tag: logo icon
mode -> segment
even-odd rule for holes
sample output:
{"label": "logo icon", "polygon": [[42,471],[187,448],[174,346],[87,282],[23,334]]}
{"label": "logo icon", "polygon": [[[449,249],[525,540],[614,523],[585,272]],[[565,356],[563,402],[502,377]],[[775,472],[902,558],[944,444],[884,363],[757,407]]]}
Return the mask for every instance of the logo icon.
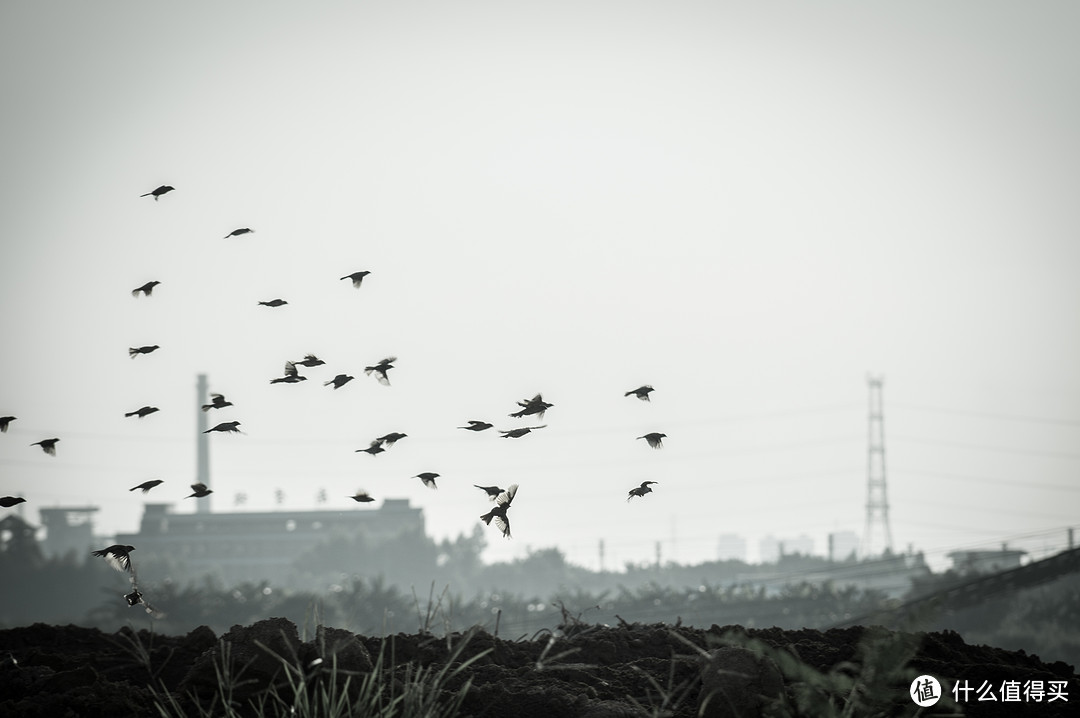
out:
{"label": "logo icon", "polygon": [[910,687],[909,692],[914,703],[921,707],[926,707],[935,705],[941,697],[941,688],[940,684],[933,676],[927,675],[921,675],[912,682]]}

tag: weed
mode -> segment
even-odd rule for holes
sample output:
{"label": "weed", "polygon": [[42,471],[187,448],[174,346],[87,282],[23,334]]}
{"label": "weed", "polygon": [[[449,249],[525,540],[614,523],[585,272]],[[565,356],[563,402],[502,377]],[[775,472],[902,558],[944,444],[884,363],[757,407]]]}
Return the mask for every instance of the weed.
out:
{"label": "weed", "polygon": [[[471,679],[459,680],[468,667],[489,651],[483,651],[462,661],[462,655],[470,637],[470,632],[451,649],[442,665],[424,667],[412,662],[399,669],[393,665],[393,637],[390,638],[391,661],[388,666],[385,661],[387,642],[384,638],[371,671],[365,674],[340,668],[336,653],[331,649],[329,659],[318,658],[304,665],[293,650],[287,657],[256,641],[257,646],[281,663],[285,680],[272,683],[242,705],[234,698],[238,689],[255,681],[242,679],[246,665],[237,669],[232,658],[229,642],[219,641],[219,652],[214,664],[217,687],[208,707],[201,705],[194,695],[189,695],[199,718],[239,718],[250,715],[260,718],[287,716],[298,718],[344,718],[349,715],[377,718],[452,718],[458,714],[471,686]],[[169,693],[162,684],[160,691],[153,689],[156,707],[161,718],[181,718],[189,715],[176,695]],[[448,687],[453,681],[461,683],[454,691]],[[322,653],[326,655],[326,646],[323,642]]]}

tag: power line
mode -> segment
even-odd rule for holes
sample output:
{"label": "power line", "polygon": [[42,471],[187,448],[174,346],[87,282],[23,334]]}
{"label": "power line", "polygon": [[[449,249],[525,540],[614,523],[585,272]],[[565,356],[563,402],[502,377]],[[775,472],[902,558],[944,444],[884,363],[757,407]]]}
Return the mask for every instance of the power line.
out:
{"label": "power line", "polygon": [[1069,459],[1080,459],[1080,454],[1065,452],[1060,452],[1020,449],[1006,447],[972,444],[961,442],[927,439],[921,439],[916,437],[890,436],[892,440],[896,441],[928,445],[933,445],[993,452],[1017,454]]}
{"label": "power line", "polygon": [[890,407],[935,413],[973,416],[1011,421],[1080,427],[1080,420],[1003,414],[999,413],[938,407],[932,407],[901,402],[890,402]]}
{"label": "power line", "polygon": [[897,469],[901,473],[907,475],[916,475],[939,478],[956,479],[1003,485],[1046,490],[1065,491],[1080,491],[1080,483],[1074,483],[1070,485],[1041,483],[1022,479],[1008,479],[930,471],[923,470]]}

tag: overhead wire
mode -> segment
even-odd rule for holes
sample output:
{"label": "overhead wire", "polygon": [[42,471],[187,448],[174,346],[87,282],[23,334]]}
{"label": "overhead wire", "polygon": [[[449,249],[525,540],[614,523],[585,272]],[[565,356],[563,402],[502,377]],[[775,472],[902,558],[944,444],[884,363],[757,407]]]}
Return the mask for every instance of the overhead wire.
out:
{"label": "overhead wire", "polygon": [[1035,423],[1076,427],[1080,427],[1080,419],[1067,419],[1006,414],[991,412],[928,406],[903,402],[890,401],[888,407],[935,413],[971,416],[1001,420],[1030,423]]}

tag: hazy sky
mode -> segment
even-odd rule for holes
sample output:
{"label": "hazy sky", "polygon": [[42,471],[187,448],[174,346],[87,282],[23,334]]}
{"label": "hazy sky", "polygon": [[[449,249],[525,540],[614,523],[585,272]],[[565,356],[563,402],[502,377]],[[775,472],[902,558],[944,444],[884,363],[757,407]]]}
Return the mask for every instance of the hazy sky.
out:
{"label": "hazy sky", "polygon": [[[420,505],[436,538],[470,532],[489,505],[473,484],[519,484],[510,542],[488,529],[490,561],[557,544],[575,562],[596,567],[602,538],[609,568],[652,559],[659,540],[665,560],[712,559],[721,533],[759,538],[810,535],[823,554],[828,531],[863,531],[866,498],[868,373],[884,375],[886,458],[893,546],[923,548],[934,561],[956,547],[1062,548],[1067,525],[1080,526],[1080,132],[1080,8],[1075,3],[463,2],[4,3],[0,10],[3,161],[0,165],[0,414],[19,417],[0,438],[0,493],[25,495],[28,520],[43,506],[99,504],[98,532],[137,531],[144,498],[126,489],[152,477],[166,480],[146,498],[193,511],[196,374],[234,403],[210,421],[240,420],[247,434],[211,436],[214,510],[231,510],[236,492],[248,493],[247,511],[272,509],[277,488],[294,508],[356,508],[346,497],[358,489]],[[468,419],[486,419],[502,429],[529,424],[506,416],[537,391],[553,404],[544,429],[517,440],[456,429]],[[327,361],[299,385],[270,385],[285,363],[311,351]],[[377,458],[354,452],[390,430],[410,435]],[[399,357],[387,388],[362,371],[386,355]],[[626,503],[627,491],[646,479],[658,481],[654,494]],[[644,382],[656,387],[651,404],[622,396]],[[424,470],[442,473],[437,492],[409,477]],[[634,438],[652,430],[669,434],[662,451]],[[372,272],[358,291],[339,277],[361,269]],[[321,383],[340,372],[357,378],[336,392]],[[60,436],[55,459],[28,444]],[[131,288],[159,279],[152,298],[132,299]],[[159,352],[131,360],[128,346],[161,345]],[[165,183],[177,188],[157,201],[139,195]],[[162,410],[142,420],[122,415],[146,404]],[[274,310],[256,304],[279,296],[290,303]],[[238,226],[257,232],[224,240]]]}

